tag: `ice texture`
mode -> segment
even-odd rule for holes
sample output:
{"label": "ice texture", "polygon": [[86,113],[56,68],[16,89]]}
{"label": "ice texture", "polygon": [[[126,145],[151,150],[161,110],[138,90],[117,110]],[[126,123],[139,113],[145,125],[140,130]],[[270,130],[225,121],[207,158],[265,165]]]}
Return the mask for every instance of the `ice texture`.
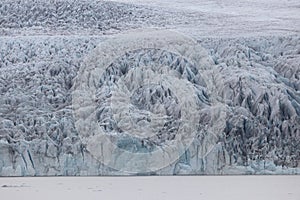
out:
{"label": "ice texture", "polygon": [[[190,32],[197,40],[183,39],[175,33],[167,31],[161,39],[161,44],[172,39],[185,44],[177,51],[161,48],[139,48],[125,54],[129,49],[124,49],[118,57],[113,57],[109,65],[101,66],[104,62],[100,54],[119,49],[121,42],[114,43],[103,50],[102,46],[111,40],[112,34],[115,38],[124,37],[115,34],[130,29],[150,27],[154,26],[160,29],[171,28],[187,33],[187,27],[194,25],[198,28],[200,19],[207,20],[199,13],[183,11],[177,12],[163,8],[113,2],[91,1],[47,1],[3,0],[0,5],[0,176],[96,175],[163,175],[186,174],[300,174],[300,36],[296,34],[285,35],[225,38],[201,37],[201,31]],[[100,138],[87,131],[84,136],[78,126],[78,117],[74,111],[74,89],[76,89],[76,77],[84,75],[86,66],[106,69],[95,75],[99,78],[95,92],[96,108],[83,105],[81,115],[95,113],[97,125],[122,149],[131,152],[151,152],[165,144],[170,144],[179,137],[177,133],[182,126],[180,103],[185,96],[177,94],[195,95],[197,101],[188,103],[198,110],[199,122],[194,124],[197,130],[192,143],[166,166],[157,170],[123,171],[104,162],[95,150],[99,149],[99,143],[90,141]],[[117,80],[122,80],[117,85],[119,89],[114,100],[130,102],[132,107],[110,105],[107,91],[114,90],[112,86]],[[141,140],[148,133],[140,130],[160,133]],[[127,132],[133,131],[136,137],[129,140]],[[119,123],[112,121],[112,115],[120,112],[120,116],[113,116]],[[166,78],[167,82],[157,83],[162,77]],[[136,71],[121,66],[134,66]],[[167,117],[163,120],[156,120],[163,115]],[[129,113],[134,113],[131,118],[127,118]],[[124,163],[131,159],[125,158]],[[196,59],[199,65],[194,65]],[[120,156],[117,151],[114,156]],[[137,36],[133,34],[131,40]]]}
{"label": "ice texture", "polygon": [[97,35],[117,33],[123,30],[145,27],[160,27],[171,26],[188,23],[187,21],[197,21],[201,16],[188,15],[184,18],[181,18],[181,15],[175,11],[165,9],[114,2],[83,0],[54,0],[52,1],[38,0],[29,1],[25,0],[2,0],[0,6],[0,12],[1,16],[0,23],[0,33],[2,36],[23,35],[80,35]]}

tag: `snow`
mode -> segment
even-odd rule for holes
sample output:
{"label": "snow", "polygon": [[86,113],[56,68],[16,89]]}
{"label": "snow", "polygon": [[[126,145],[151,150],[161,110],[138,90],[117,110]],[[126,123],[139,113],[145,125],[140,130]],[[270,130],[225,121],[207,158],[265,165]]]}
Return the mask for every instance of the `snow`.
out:
{"label": "snow", "polygon": [[238,200],[242,199],[247,200],[267,200],[265,199],[280,200],[286,199],[293,200],[299,200],[300,194],[300,176],[223,176],[219,177],[215,176],[189,177],[180,176],[178,177],[98,177],[51,177],[13,178],[0,178],[0,194],[2,199],[19,200],[17,199],[30,200],[41,200],[66,199],[79,200],[88,198],[89,200],[104,199],[109,200],[126,199],[137,199],[150,200],[154,199],[163,200],[178,200],[182,199],[189,200],[201,199],[210,200]]}
{"label": "snow", "polygon": [[182,31],[186,34],[196,37],[234,37],[238,36],[243,37],[268,35],[299,34],[300,30],[300,2],[297,0],[241,0],[237,1],[233,0],[114,0],[120,2],[157,7],[175,11],[181,14],[182,19],[190,15],[197,16],[199,20],[195,21],[196,22],[187,21],[186,27],[182,25],[174,27],[177,30]]}

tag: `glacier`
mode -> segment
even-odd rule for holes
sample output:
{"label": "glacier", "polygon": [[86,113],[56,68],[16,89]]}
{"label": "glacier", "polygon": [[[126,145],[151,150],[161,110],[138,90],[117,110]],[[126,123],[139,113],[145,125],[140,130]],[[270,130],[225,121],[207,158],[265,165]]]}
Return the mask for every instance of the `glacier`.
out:
{"label": "glacier", "polygon": [[[31,176],[148,175],[267,174],[300,174],[300,37],[297,31],[282,31],[275,24],[276,34],[253,33],[252,37],[222,35],[208,36],[213,32],[204,13],[193,10],[174,10],[159,6],[102,1],[47,1],[4,0],[0,4],[0,176]],[[205,20],[204,31],[199,30]]]}

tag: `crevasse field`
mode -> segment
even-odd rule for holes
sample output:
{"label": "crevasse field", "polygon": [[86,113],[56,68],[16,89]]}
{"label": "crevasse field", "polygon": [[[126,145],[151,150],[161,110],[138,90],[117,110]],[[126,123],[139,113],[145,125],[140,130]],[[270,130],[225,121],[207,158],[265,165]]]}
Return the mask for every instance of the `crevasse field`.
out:
{"label": "crevasse field", "polygon": [[[239,1],[197,0],[132,0],[101,1],[83,0],[33,0],[1,0],[0,5],[0,176],[100,176],[125,175],[300,175],[300,2],[296,0],[243,0]],[[90,195],[94,198],[114,199],[123,197],[145,199],[149,198],[168,199],[216,199],[220,197],[234,199],[248,198],[265,199],[299,199],[300,194],[298,190],[300,181],[298,176],[182,177],[68,178],[0,178],[0,195],[10,199],[25,198],[53,198],[52,190],[61,193],[60,198],[68,193],[74,199]]]}

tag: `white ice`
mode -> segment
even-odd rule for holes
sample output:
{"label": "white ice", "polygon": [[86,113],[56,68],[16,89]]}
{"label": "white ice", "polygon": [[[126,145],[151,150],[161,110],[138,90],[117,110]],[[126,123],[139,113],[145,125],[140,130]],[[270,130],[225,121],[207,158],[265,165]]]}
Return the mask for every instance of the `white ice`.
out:
{"label": "white ice", "polygon": [[216,37],[223,36],[221,37],[243,36],[241,37],[251,36],[291,34],[299,34],[300,30],[300,0],[244,0],[163,0],[114,0],[112,1],[151,6],[185,13],[182,17],[191,15],[200,17],[199,18],[192,27],[190,21],[187,21],[187,26],[176,27],[176,29],[190,35],[195,36],[199,35],[203,36]]}

